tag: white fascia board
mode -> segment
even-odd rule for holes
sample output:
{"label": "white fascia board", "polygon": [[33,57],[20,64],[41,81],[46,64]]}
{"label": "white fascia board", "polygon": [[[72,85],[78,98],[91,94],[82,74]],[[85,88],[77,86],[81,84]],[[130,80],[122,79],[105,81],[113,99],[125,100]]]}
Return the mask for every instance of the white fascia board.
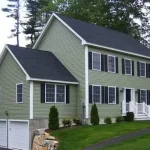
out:
{"label": "white fascia board", "polygon": [[29,81],[35,81],[48,82],[56,83],[69,84],[73,84],[78,85],[80,83],[76,82],[71,82],[67,81],[53,80],[42,79],[34,78],[29,78]]}
{"label": "white fascia board", "polygon": [[84,45],[88,45],[89,46],[101,48],[106,49],[113,51],[122,53],[127,54],[128,54],[139,57],[150,59],[150,57],[149,56],[145,56],[140,54],[129,52],[124,51],[122,50],[109,47],[100,45],[87,42],[82,44]]}
{"label": "white fascia board", "polygon": [[66,27],[75,35],[83,42],[81,43],[86,43],[86,41],[77,33],[67,24],[60,18],[59,19],[59,15],[58,17],[55,13],[53,13],[47,23],[42,31],[42,32],[39,37],[35,43],[33,47],[33,49],[36,49],[43,37],[48,28],[52,22],[54,17],[57,19]]}

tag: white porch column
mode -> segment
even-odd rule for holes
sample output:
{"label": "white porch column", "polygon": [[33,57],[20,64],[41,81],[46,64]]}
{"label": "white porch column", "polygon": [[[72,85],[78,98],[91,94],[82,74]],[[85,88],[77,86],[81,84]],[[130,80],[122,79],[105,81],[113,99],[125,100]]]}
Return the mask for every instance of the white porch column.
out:
{"label": "white porch column", "polygon": [[89,87],[88,72],[88,46],[85,46],[85,118],[88,119],[89,117]]}
{"label": "white porch column", "polygon": [[30,119],[33,119],[33,81],[30,81]]}
{"label": "white porch column", "polygon": [[122,114],[126,114],[126,103],[124,99],[122,102]]}

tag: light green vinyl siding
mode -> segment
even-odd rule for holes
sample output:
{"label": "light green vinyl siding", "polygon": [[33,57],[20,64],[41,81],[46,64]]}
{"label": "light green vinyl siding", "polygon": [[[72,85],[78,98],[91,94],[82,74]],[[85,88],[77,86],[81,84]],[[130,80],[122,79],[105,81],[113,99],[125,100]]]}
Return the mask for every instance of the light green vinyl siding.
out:
{"label": "light green vinyl siding", "polygon": [[[78,118],[81,114],[81,106],[84,101],[85,85],[84,86],[85,77],[84,79],[85,65],[84,59],[85,53],[84,46],[81,45],[81,41],[70,31],[65,27],[62,23],[55,19],[50,26],[50,27],[46,33],[41,41],[41,42],[38,47],[38,49],[50,51],[54,53],[55,55],[64,65],[75,77],[79,82],[79,84],[77,87],[77,109],[76,111]],[[36,114],[39,112],[33,112]],[[71,111],[70,109],[69,113]]]}
{"label": "light green vinyl siding", "polygon": [[57,108],[59,113],[59,117],[60,119],[65,118],[70,118],[72,119],[76,117],[76,109],[77,105],[76,96],[76,89],[77,91],[76,85],[71,85],[69,86],[70,92],[69,96],[70,96],[69,100],[69,104],[54,103],[50,104],[46,103],[41,103],[41,86],[40,82],[34,82],[34,94],[33,92],[34,98],[33,96],[34,102],[33,100],[34,104],[34,109],[33,107],[34,113],[34,118],[42,118],[46,119],[48,118],[49,110],[50,112],[50,107],[55,105]]}
{"label": "light green vinyl siding", "polygon": [[[89,47],[89,51],[103,53],[101,54],[112,55],[118,57],[118,68],[119,72],[118,74],[114,73],[104,72],[99,71],[89,70],[89,85],[95,84],[105,86],[115,86],[120,88],[119,92],[119,96],[120,102],[118,105],[108,104],[97,104],[100,116],[103,117],[109,116],[114,117],[118,115],[121,115],[121,103],[123,99],[123,95],[120,91],[123,87],[139,89],[150,89],[150,78],[146,78],[138,77],[137,74],[137,61],[143,61],[149,63],[150,63],[150,60],[138,57],[120,53],[115,52],[106,50]],[[134,76],[127,75],[123,75],[122,72],[122,58],[128,58],[134,60]],[[137,102],[137,93],[135,93],[136,99]],[[90,107],[91,109],[91,104]]]}
{"label": "light green vinyl siding", "polygon": [[[12,57],[9,52],[7,52],[1,64],[0,65],[0,83],[1,91],[0,112],[0,119],[4,119],[6,118],[5,111],[8,111],[10,120],[11,119],[28,119],[29,117],[29,85],[27,81],[26,83],[26,77],[25,75],[19,66]],[[23,103],[21,104],[17,104],[16,101],[16,83],[23,83]]]}

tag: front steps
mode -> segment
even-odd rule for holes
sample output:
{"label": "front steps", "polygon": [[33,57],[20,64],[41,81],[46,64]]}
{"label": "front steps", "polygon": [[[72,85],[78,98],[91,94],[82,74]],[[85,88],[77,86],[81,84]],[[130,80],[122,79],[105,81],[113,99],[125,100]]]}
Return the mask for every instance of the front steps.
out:
{"label": "front steps", "polygon": [[137,114],[139,115],[135,116],[135,120],[150,120],[150,116],[149,118],[146,114],[142,113],[143,114]]}

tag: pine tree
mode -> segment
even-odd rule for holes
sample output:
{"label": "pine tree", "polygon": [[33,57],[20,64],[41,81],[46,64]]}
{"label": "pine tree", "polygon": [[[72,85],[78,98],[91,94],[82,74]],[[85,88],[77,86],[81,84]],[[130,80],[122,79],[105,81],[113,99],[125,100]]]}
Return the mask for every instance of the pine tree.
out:
{"label": "pine tree", "polygon": [[53,129],[51,130],[55,129],[54,130],[59,128],[59,120],[58,116],[59,116],[57,108],[54,106],[53,105],[50,109],[49,118],[49,124],[48,125],[49,129]]}
{"label": "pine tree", "polygon": [[91,110],[91,124],[94,125],[98,125],[99,123],[99,119],[98,110],[96,104],[93,104]]}
{"label": "pine tree", "polygon": [[8,0],[7,1],[11,3],[9,4],[8,4],[6,8],[2,8],[2,11],[8,13],[7,17],[9,18],[10,17],[14,19],[16,21],[13,29],[11,29],[11,33],[12,33],[10,37],[16,37],[18,47],[19,45],[19,36],[20,30],[19,32],[20,20],[20,0]]}

